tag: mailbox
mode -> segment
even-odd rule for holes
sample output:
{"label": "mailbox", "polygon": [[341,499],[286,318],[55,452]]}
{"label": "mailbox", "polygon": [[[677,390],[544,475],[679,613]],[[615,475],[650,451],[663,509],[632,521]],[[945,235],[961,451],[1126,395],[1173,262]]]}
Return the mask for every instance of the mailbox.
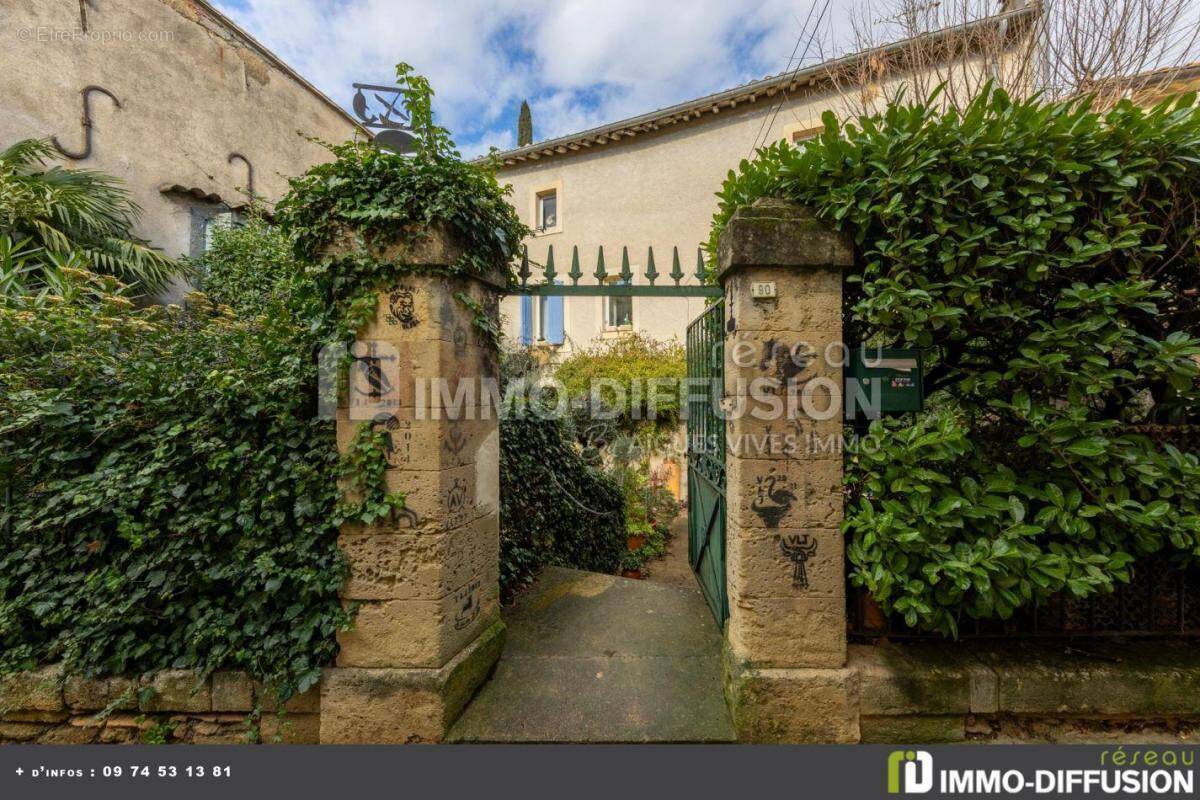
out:
{"label": "mailbox", "polygon": [[882,414],[893,414],[922,411],[924,407],[923,378],[924,378],[922,352],[916,349],[895,349],[867,347],[855,347],[850,350],[849,363],[845,369],[846,400],[856,417],[874,418]]}

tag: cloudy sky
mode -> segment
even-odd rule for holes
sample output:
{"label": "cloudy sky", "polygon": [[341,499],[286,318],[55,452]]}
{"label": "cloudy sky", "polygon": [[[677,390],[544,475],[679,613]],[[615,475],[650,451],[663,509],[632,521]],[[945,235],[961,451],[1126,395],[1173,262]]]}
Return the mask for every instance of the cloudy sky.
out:
{"label": "cloudy sky", "polygon": [[[504,149],[515,145],[516,118],[521,99],[528,99],[533,111],[535,139],[549,138],[648,111],[797,66],[791,58],[802,31],[814,28],[808,0],[397,0],[217,0],[215,4],[336,101],[348,106],[354,82],[391,84],[396,62],[407,61],[432,81],[439,122],[450,128],[465,156],[479,154],[494,146]],[[841,28],[853,0],[830,0],[825,22]],[[819,60],[815,47],[807,53],[806,62]]]}

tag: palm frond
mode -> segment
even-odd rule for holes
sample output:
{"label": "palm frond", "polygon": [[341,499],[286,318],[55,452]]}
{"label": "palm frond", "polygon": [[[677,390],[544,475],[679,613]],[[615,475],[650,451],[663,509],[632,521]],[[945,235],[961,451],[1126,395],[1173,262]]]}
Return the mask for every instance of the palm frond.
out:
{"label": "palm frond", "polygon": [[194,271],[192,267],[152,247],[133,234],[142,210],[133,200],[129,191],[118,178],[92,170],[43,166],[58,154],[48,140],[22,140],[0,152],[0,234],[30,239],[49,253],[63,255],[80,252],[95,271],[116,276],[149,292],[162,291],[172,277],[189,277]]}

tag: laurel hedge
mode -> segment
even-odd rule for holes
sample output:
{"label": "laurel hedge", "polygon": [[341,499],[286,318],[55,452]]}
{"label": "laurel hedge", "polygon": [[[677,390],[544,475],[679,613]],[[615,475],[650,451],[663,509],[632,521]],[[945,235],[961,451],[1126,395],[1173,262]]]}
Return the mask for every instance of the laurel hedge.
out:
{"label": "laurel hedge", "polygon": [[852,580],[911,626],[954,634],[964,617],[1003,619],[1060,591],[1087,597],[1129,580],[1139,557],[1165,550],[1184,562],[1200,555],[1200,460],[1141,435],[1130,424],[1195,422],[1200,411],[1196,359],[1200,352],[1200,113],[1191,95],[1145,110],[1126,102],[1104,112],[1091,109],[1086,99],[1060,103],[1013,99],[999,90],[986,92],[961,113],[940,110],[937,100],[896,106],[845,125],[827,114],[822,135],[798,147],[783,143],[769,147],[731,173],[723,189],[709,247],[735,209],[765,195],[796,201],[854,237],[858,263],[846,274],[843,312],[848,341],[920,349],[926,353],[928,412],[873,422],[868,447],[852,448],[845,462],[849,494],[844,518]]}

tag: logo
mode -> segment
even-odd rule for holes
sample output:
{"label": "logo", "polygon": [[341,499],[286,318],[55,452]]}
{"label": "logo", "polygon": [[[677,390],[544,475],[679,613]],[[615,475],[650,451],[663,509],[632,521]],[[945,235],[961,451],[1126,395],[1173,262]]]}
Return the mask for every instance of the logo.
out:
{"label": "logo", "polygon": [[894,751],[889,754],[887,762],[887,793],[892,794],[917,794],[929,792],[933,786],[933,777],[932,756],[927,751]]}

